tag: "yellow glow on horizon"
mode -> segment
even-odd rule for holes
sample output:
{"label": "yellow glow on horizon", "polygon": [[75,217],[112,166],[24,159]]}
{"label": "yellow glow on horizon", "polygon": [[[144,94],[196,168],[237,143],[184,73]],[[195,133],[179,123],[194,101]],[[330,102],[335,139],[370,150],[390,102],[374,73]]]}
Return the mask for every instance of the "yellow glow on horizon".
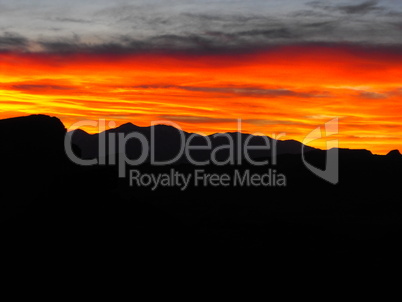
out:
{"label": "yellow glow on horizon", "polygon": [[[302,141],[309,132],[334,117],[339,117],[339,141],[341,147],[370,149],[373,153],[383,154],[393,149],[402,149],[402,125],[399,120],[402,113],[402,61],[378,54],[356,56],[340,49],[331,50],[311,47],[302,49],[287,47],[279,50],[238,56],[232,55],[208,55],[200,56],[143,54],[127,55],[116,58],[111,55],[95,56],[80,54],[63,56],[59,55],[0,53],[0,118],[40,113],[59,117],[68,129],[75,122],[85,119],[94,120],[101,118],[116,121],[117,125],[129,122],[142,126],[149,126],[153,120],[170,120],[177,123],[185,131],[209,134],[236,130],[237,119],[242,118],[243,131],[249,133],[261,132],[267,134],[286,132],[286,138]],[[310,144],[316,147],[325,148],[325,140],[319,140]],[[93,133],[97,131],[89,127],[83,130]]]}

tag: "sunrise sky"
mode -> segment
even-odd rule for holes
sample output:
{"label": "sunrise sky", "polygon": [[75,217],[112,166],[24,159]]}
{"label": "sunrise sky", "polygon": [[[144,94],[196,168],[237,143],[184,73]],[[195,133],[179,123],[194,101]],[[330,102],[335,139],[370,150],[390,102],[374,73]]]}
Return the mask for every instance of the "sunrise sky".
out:
{"label": "sunrise sky", "polygon": [[[393,149],[402,149],[402,1],[303,1],[289,0],[261,1],[157,0],[137,1],[0,1],[0,118],[5,118],[39,113],[57,116],[67,127],[84,119],[96,120],[101,118],[121,124],[128,122],[148,127],[153,120],[166,120],[176,122],[183,130],[207,134],[236,130],[236,119],[242,119],[243,131],[248,133],[259,132],[267,134],[286,132],[286,139],[302,140],[310,131],[335,117],[339,117],[339,142],[341,147],[370,149],[374,153],[383,154]],[[326,147],[321,140],[311,146]],[[85,128],[90,133],[97,129]]]}

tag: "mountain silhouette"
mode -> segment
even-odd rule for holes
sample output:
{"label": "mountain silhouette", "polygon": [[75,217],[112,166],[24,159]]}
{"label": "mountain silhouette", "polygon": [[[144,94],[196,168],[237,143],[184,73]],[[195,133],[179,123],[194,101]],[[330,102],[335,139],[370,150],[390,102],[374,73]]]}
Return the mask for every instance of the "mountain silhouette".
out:
{"label": "mountain silhouette", "polygon": [[67,161],[64,150],[64,138],[66,131],[65,127],[59,119],[43,115],[32,115],[32,116],[12,118],[8,119],[0,120],[0,178],[2,190],[0,192],[0,202],[1,214],[6,215],[27,205],[37,198],[43,195],[52,186],[52,181],[61,175],[63,164]]}
{"label": "mountain silhouette", "polygon": [[386,156],[390,158],[398,159],[402,158],[401,153],[400,154],[399,150],[391,150]]}
{"label": "mountain silhouette", "polygon": [[[327,157],[339,150],[339,183],[332,185],[314,174],[305,166],[300,153],[301,143],[294,141],[277,141],[279,153],[276,165],[256,166],[244,162],[240,165],[206,165],[203,169],[206,175],[268,175],[268,169],[273,168],[272,175],[282,174],[286,176],[286,186],[250,186],[246,185],[212,186],[190,184],[186,190],[171,186],[153,188],[130,184],[128,179],[118,177],[117,167],[97,165],[89,167],[77,165],[68,159],[64,150],[65,127],[58,118],[41,115],[0,120],[0,162],[1,166],[0,215],[0,234],[4,249],[9,249],[31,257],[36,250],[53,259],[94,259],[97,263],[106,257],[124,261],[131,259],[148,271],[151,265],[162,266],[172,262],[175,269],[181,265],[196,270],[195,266],[252,265],[259,268],[286,270],[300,268],[306,270],[323,267],[327,269],[357,267],[391,267],[400,257],[402,250],[399,240],[402,234],[402,206],[399,189],[402,178],[402,161],[399,151],[393,151],[384,156],[372,154],[369,150],[337,149],[326,151],[306,147],[305,160],[324,170]],[[175,152],[180,141],[180,131],[170,126],[138,127],[129,123],[103,133],[129,134],[136,130],[148,138],[155,131],[158,158],[167,158]],[[66,135],[72,135],[76,154],[85,157],[97,156],[96,149],[101,134],[91,135],[80,129]],[[158,176],[172,173],[193,174],[199,168],[184,161],[175,165],[159,166],[145,165],[134,167],[141,173]],[[214,147],[227,144],[227,138],[217,136],[212,139]],[[230,137],[243,143],[249,134],[228,133]],[[206,139],[194,134],[194,144],[202,145]],[[139,146],[134,140],[127,150],[134,153]],[[257,145],[263,142],[261,137],[254,137],[250,140]],[[211,155],[202,152],[193,156],[203,158]],[[270,156],[256,152],[253,156],[263,158]],[[187,140],[192,133],[182,132]]]}
{"label": "mountain silhouette", "polygon": [[[190,145],[196,147],[202,147],[207,145],[206,138],[202,135],[186,132],[167,125],[158,125],[147,127],[140,127],[130,123],[126,123],[116,128],[108,130],[99,134],[89,134],[80,129],[69,132],[68,135],[72,135],[72,142],[80,148],[84,159],[98,158],[99,142],[102,135],[108,147],[110,134],[127,136],[132,133],[138,133],[144,136],[149,143],[153,134],[155,140],[154,149],[155,159],[159,161],[166,161],[175,158],[180,152],[180,146],[185,142],[190,141]],[[301,154],[303,145],[299,142],[294,140],[277,140],[267,137],[255,136],[248,134],[233,132],[231,133],[217,133],[207,136],[211,142],[211,146],[210,150],[194,150],[190,151],[191,156],[194,160],[201,161],[205,161],[211,158],[211,150],[222,148],[215,156],[221,162],[227,160],[230,154],[228,149],[223,147],[233,143],[234,156],[237,158],[238,154],[238,150],[237,146],[243,147],[247,141],[250,146],[266,146],[268,141],[269,147],[263,150],[250,150],[249,154],[251,158],[259,158],[272,156],[272,151],[275,149],[277,155],[286,154]],[[134,139],[127,142],[126,150],[119,150],[115,149],[110,153],[108,149],[105,155],[125,152],[131,158],[137,158],[141,155],[142,145],[138,140]],[[175,163],[184,163],[188,162],[185,156],[181,156]],[[304,151],[307,152],[318,149],[307,146],[304,146]]]}

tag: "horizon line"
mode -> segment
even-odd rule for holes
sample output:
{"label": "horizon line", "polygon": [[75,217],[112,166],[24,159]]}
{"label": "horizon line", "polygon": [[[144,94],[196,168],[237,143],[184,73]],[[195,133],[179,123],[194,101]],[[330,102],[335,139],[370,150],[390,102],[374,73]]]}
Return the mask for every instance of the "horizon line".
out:
{"label": "horizon line", "polygon": [[[101,132],[90,132],[85,130],[81,128],[77,128],[70,130],[66,127],[61,118],[56,115],[43,114],[40,113],[36,114],[32,114],[16,116],[5,118],[0,120],[6,120],[27,117],[31,117],[40,116],[58,119],[63,125],[66,130],[66,134],[71,133],[77,130],[84,132],[89,135],[98,135],[103,132],[116,129],[129,124],[139,128],[149,128],[157,126],[164,126],[171,127],[189,134],[196,134],[202,136],[212,136],[216,134],[234,134],[251,135],[256,137],[263,136],[280,141],[294,141],[304,145],[318,150],[327,151],[334,149],[345,150],[365,150],[369,151],[373,155],[380,155],[380,156],[389,154],[391,152],[396,150],[400,152],[399,148],[394,148],[383,154],[375,153],[368,148],[356,148],[344,147],[330,148],[328,149],[315,147],[304,143],[299,140],[293,138],[287,139],[282,140],[273,138],[263,133],[259,133],[262,135],[255,135],[258,133],[241,132],[237,131],[221,132],[215,132],[210,134],[206,134],[201,132],[197,132],[187,131],[183,129],[179,125],[179,128],[175,127],[172,125],[164,124],[162,123],[153,125],[145,126],[139,126],[131,122],[126,122],[119,125],[115,125],[112,127]],[[170,122],[177,125],[177,122],[165,121]],[[101,120],[107,120],[105,119],[98,119]],[[115,123],[114,121],[111,122]],[[236,119],[233,120],[236,121]]]}

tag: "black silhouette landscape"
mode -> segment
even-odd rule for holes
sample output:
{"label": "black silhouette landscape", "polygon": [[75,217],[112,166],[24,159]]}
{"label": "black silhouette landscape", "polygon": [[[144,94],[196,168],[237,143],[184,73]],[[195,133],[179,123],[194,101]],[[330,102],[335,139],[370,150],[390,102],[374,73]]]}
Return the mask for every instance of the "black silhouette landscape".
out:
{"label": "black silhouette landscape", "polygon": [[[196,259],[198,264],[214,260],[230,263],[237,258],[237,263],[254,261],[277,267],[303,266],[307,267],[355,265],[360,266],[385,266],[401,255],[399,239],[402,234],[402,207],[400,195],[402,156],[396,149],[384,156],[374,155],[368,150],[340,150],[340,175],[338,184],[333,185],[319,178],[305,167],[301,158],[301,143],[294,141],[278,141],[278,159],[274,170],[287,176],[287,182],[285,187],[190,187],[183,191],[174,187],[163,187],[153,191],[149,188],[131,187],[127,178],[119,178],[116,166],[100,166],[83,167],[74,164],[67,157],[64,150],[65,127],[57,118],[41,115],[0,120],[1,201],[0,214],[2,238],[24,249],[48,246],[56,253],[74,253],[77,249],[91,253],[108,250],[115,255],[130,255],[142,261],[153,259],[154,263],[174,262],[178,263]],[[66,135],[73,135],[74,153],[84,158],[97,157],[98,135],[90,135],[80,130]],[[168,159],[175,150],[177,129],[161,125],[156,127],[158,149],[156,153],[159,159]],[[233,173],[233,169],[248,170],[252,173],[265,173],[267,166],[258,167],[245,163],[240,166],[220,166],[208,165],[201,168],[210,173]],[[326,151],[307,147],[306,159],[319,168],[325,164]],[[169,173],[172,166],[157,167],[145,163],[135,169],[150,173]],[[150,129],[127,124],[110,131],[128,133],[133,130],[148,134]],[[174,165],[175,169],[184,173],[189,173],[197,168],[182,160]],[[129,145],[128,150],[135,155],[138,145]],[[202,152],[193,156],[203,159],[209,155]],[[262,159],[265,154],[255,153],[255,158]],[[215,139],[214,144],[219,145],[220,141]],[[254,142],[258,145],[259,137]]]}
{"label": "black silhouette landscape", "polygon": [[[191,139],[191,146],[206,146],[206,141],[201,135],[197,135],[179,130],[171,126],[165,125],[157,125],[149,127],[140,127],[136,126],[131,123],[128,123],[116,128],[108,130],[103,133],[105,137],[105,143],[107,146],[109,142],[108,138],[111,133],[122,133],[126,135],[135,131],[144,135],[151,142],[151,132],[154,132],[155,140],[155,159],[161,161],[166,161],[173,158],[179,153],[181,140],[180,133],[182,133],[185,140]],[[99,158],[98,150],[99,148],[99,134],[95,134],[91,135],[80,129],[68,133],[72,138],[72,143],[81,149],[81,157],[86,159],[95,158]],[[277,155],[286,154],[301,154],[302,150],[302,144],[294,140],[277,140],[267,137],[271,147],[275,143],[275,151]],[[265,142],[261,137],[233,132],[228,134],[236,147],[239,143],[242,146],[248,137],[251,136],[249,144],[253,146],[264,146]],[[139,156],[142,146],[138,140],[133,140],[128,143],[125,151],[130,157],[135,158]],[[212,143],[211,149],[213,150],[228,143],[228,139],[222,136],[208,135],[211,139]],[[204,161],[211,157],[211,151],[195,150],[191,153],[193,160]],[[269,148],[268,150],[252,150],[249,155],[253,158],[272,156]],[[227,148],[217,152],[216,158],[220,161],[225,161],[229,156]],[[188,163],[187,157],[183,156],[175,162],[179,163]],[[305,146],[305,152],[307,152],[315,149],[311,147]],[[238,148],[234,148],[234,157],[238,156]],[[119,152],[114,149],[114,154]],[[105,156],[109,155],[108,150]]]}

